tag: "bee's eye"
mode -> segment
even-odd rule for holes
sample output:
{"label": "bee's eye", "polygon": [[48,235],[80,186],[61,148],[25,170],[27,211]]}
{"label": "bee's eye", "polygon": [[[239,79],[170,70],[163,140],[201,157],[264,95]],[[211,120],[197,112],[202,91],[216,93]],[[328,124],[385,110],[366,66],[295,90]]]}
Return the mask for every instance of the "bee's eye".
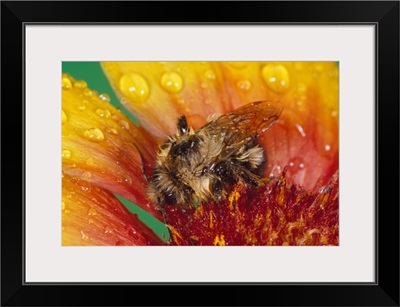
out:
{"label": "bee's eye", "polygon": [[176,202],[176,198],[174,194],[175,193],[169,192],[171,193],[168,193],[162,196],[164,196],[164,202],[168,205],[174,205]]}

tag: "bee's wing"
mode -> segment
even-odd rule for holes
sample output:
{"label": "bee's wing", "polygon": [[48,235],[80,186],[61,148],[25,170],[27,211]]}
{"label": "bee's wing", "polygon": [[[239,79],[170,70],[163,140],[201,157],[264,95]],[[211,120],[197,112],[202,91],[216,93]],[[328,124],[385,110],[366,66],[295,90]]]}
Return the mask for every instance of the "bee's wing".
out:
{"label": "bee's wing", "polygon": [[224,151],[224,155],[229,156],[239,148],[241,144],[252,140],[270,128],[279,117],[282,111],[282,106],[278,103],[266,101],[259,101],[247,104],[231,112],[229,112],[209,122],[200,129],[207,133],[216,137],[220,137],[225,146]]}
{"label": "bee's wing", "polygon": [[249,103],[233,111],[227,113],[205,124],[201,129],[205,129],[208,133],[217,135],[220,134],[224,134],[238,133],[246,137],[256,137],[269,129],[279,117],[282,111],[280,104],[267,101],[259,101],[257,102]]}

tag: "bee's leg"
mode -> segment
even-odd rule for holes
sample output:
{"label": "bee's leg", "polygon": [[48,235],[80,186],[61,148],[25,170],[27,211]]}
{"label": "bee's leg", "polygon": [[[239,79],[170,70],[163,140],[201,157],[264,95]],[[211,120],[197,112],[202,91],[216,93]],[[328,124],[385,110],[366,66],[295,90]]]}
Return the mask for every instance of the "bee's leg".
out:
{"label": "bee's leg", "polygon": [[168,231],[170,238],[172,238],[172,234],[169,227],[168,228],[169,224],[168,219],[165,209],[160,205],[158,206],[157,206],[156,210],[161,213],[164,220],[164,223]]}
{"label": "bee's leg", "polygon": [[219,200],[221,199],[223,192],[223,186],[222,182],[219,178],[215,178],[212,183],[211,189],[212,195],[214,199]]}

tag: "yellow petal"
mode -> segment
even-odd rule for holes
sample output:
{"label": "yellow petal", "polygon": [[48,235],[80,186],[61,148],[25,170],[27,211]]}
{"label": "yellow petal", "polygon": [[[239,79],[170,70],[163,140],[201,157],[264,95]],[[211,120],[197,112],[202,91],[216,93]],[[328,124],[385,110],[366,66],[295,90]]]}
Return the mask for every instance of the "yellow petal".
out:
{"label": "yellow petal", "polygon": [[136,126],[125,116],[109,103],[107,96],[98,94],[86,87],[85,83],[75,80],[69,76],[63,74],[62,105],[62,147],[61,152],[63,172],[72,176],[80,178],[119,195],[137,204],[149,212],[160,218],[159,214],[149,202],[146,193],[146,181],[144,172],[150,173],[156,149],[155,140],[144,130]]}

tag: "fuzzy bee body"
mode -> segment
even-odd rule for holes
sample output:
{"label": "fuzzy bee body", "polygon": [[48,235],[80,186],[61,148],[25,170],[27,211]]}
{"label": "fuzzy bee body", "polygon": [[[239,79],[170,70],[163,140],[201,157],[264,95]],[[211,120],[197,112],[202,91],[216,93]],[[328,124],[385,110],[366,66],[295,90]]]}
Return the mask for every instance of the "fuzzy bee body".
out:
{"label": "fuzzy bee body", "polygon": [[182,207],[187,207],[201,201],[218,201],[227,194],[234,184],[240,182],[244,184],[257,185],[266,160],[265,152],[258,142],[257,137],[271,127],[281,114],[282,108],[267,101],[260,101],[251,103],[209,121],[202,127],[196,130],[188,127],[185,115],[178,118],[177,132],[161,145],[158,154],[155,167],[150,179],[148,191],[149,198],[157,205],[165,203],[169,205],[176,204]]}

